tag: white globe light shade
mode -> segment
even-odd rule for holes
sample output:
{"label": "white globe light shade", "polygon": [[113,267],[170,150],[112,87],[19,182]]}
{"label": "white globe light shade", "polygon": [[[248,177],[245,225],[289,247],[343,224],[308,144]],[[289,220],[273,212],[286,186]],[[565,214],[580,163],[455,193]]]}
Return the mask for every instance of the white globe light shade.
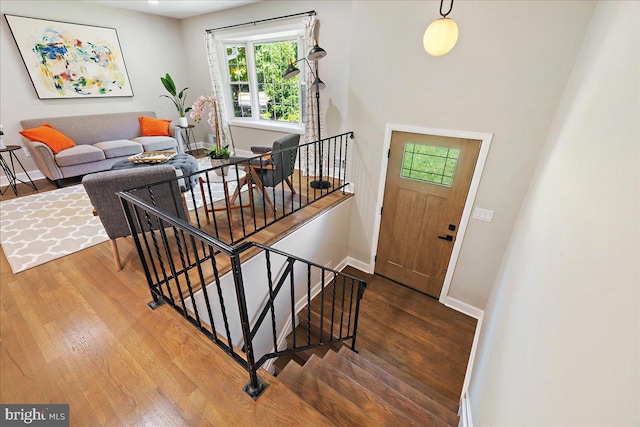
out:
{"label": "white globe light shade", "polygon": [[426,51],[433,56],[440,56],[449,52],[456,44],[458,37],[458,26],[451,18],[441,18],[432,22],[426,30],[423,39],[423,44]]}

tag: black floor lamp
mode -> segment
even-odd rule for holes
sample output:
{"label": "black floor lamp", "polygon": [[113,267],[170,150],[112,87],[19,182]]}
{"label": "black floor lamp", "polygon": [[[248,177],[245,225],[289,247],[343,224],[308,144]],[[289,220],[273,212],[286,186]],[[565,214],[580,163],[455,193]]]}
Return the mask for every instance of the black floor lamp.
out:
{"label": "black floor lamp", "polygon": [[282,78],[289,79],[294,77],[300,73],[300,70],[294,65],[303,60],[307,63],[311,72],[314,77],[314,81],[312,85],[312,89],[315,89],[316,99],[318,141],[319,147],[319,179],[311,182],[310,187],[318,189],[325,189],[331,186],[330,182],[323,179],[323,145],[321,141],[320,106],[319,102],[320,96],[320,90],[326,87],[325,83],[319,79],[317,68],[317,63],[316,65],[315,72],[309,61],[317,61],[327,55],[327,52],[316,43],[310,51],[307,57],[298,59],[295,61],[291,60]]}

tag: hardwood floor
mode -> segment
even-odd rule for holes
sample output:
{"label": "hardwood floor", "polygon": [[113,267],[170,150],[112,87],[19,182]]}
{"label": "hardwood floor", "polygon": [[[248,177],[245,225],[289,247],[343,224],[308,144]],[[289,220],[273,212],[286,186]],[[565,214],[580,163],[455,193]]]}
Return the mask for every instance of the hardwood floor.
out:
{"label": "hardwood floor", "polygon": [[[113,268],[110,246],[107,242],[17,274],[12,274],[3,251],[0,257],[0,402],[5,403],[70,403],[71,425],[84,426],[107,425],[235,425],[249,423],[264,425],[330,425],[326,419],[265,371],[259,375],[271,385],[256,402],[241,390],[249,378],[244,370],[166,305],[152,312],[145,304],[151,299],[131,239],[125,239],[121,252],[125,268],[118,272]],[[350,274],[364,276],[369,284],[362,303],[358,340],[360,353],[381,360],[411,375],[448,398],[458,401],[476,321],[447,308],[429,298],[375,276],[349,269]],[[264,238],[268,241],[288,227],[283,222],[277,231],[269,229]],[[40,192],[56,187],[37,181]],[[14,198],[11,190],[1,200]],[[20,197],[28,192],[20,187]]]}
{"label": "hardwood floor", "polygon": [[[53,183],[45,179],[33,181],[38,189],[36,190],[26,185],[21,183],[17,185],[18,196],[16,196],[11,188],[7,188],[5,193],[2,195],[0,195],[0,201],[8,200],[33,194],[54,190],[57,188]],[[69,180],[69,184],[80,183],[80,179],[72,179],[74,180]],[[6,187],[2,185],[2,190],[4,191]]]}
{"label": "hardwood floor", "polygon": [[0,261],[1,283],[0,335],[2,339],[0,397],[2,403],[70,403],[71,425],[81,426],[110,425],[235,425],[248,422],[269,425],[294,425],[303,423],[325,425],[327,421],[263,371],[260,375],[271,384],[257,403],[241,391],[248,378],[246,372],[167,306],[151,311],[144,304],[150,299],[138,266],[130,266],[117,273],[111,266],[109,244],[102,244],[15,275],[11,274],[4,253]]}
{"label": "hardwood floor", "polygon": [[376,275],[369,275],[348,266],[343,272],[367,280],[367,289],[362,299],[357,341],[357,347],[380,358],[455,402],[459,400],[476,326],[477,320],[444,306],[434,299],[402,286]]}
{"label": "hardwood floor", "polygon": [[[366,281],[368,285],[361,303],[356,349],[366,358],[378,365],[391,368],[398,376],[409,381],[414,380],[427,388],[430,394],[457,411],[457,403],[461,394],[464,378],[475,331],[476,320],[447,307],[430,297],[400,285],[380,276],[368,274],[348,266],[343,272]],[[276,373],[284,368],[290,358],[303,365],[312,354],[323,358],[329,348],[322,347],[282,358],[276,362]],[[318,328],[321,300],[317,296],[312,302],[312,335],[319,336]],[[297,342],[305,342],[307,334],[307,310],[300,314],[300,323],[296,330]],[[325,325],[330,324],[331,302],[327,300],[324,307]],[[341,344],[333,344],[332,348],[337,351]],[[325,328],[325,339],[329,339]],[[352,344],[347,340],[346,345]]]}

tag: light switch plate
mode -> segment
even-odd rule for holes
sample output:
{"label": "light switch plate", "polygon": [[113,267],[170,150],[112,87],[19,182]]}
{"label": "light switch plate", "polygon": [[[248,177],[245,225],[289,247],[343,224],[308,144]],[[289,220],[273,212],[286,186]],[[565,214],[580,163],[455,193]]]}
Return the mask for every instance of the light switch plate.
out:
{"label": "light switch plate", "polygon": [[31,157],[31,155],[27,148],[25,147],[23,147],[22,149],[23,151],[23,155],[24,153],[25,157]]}
{"label": "light switch plate", "polygon": [[493,217],[494,211],[486,209],[476,207],[474,210],[473,214],[473,218],[483,221],[487,222],[491,222]]}

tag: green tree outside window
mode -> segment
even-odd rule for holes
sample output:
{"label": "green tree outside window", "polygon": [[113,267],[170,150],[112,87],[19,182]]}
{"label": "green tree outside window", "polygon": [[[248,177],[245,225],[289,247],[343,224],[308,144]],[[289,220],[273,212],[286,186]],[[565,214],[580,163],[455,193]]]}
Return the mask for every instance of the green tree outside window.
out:
{"label": "green tree outside window", "polygon": [[[256,79],[258,84],[257,93],[259,108],[259,117],[263,120],[269,120],[299,123],[301,115],[300,106],[300,87],[297,79],[286,80],[282,76],[283,71],[287,66],[289,59],[297,60],[298,46],[297,40],[284,40],[286,41],[266,42],[252,44],[254,54]],[[235,117],[252,117],[251,88],[249,81],[249,68],[247,62],[247,45],[240,44],[225,45],[226,50],[234,114]]]}

